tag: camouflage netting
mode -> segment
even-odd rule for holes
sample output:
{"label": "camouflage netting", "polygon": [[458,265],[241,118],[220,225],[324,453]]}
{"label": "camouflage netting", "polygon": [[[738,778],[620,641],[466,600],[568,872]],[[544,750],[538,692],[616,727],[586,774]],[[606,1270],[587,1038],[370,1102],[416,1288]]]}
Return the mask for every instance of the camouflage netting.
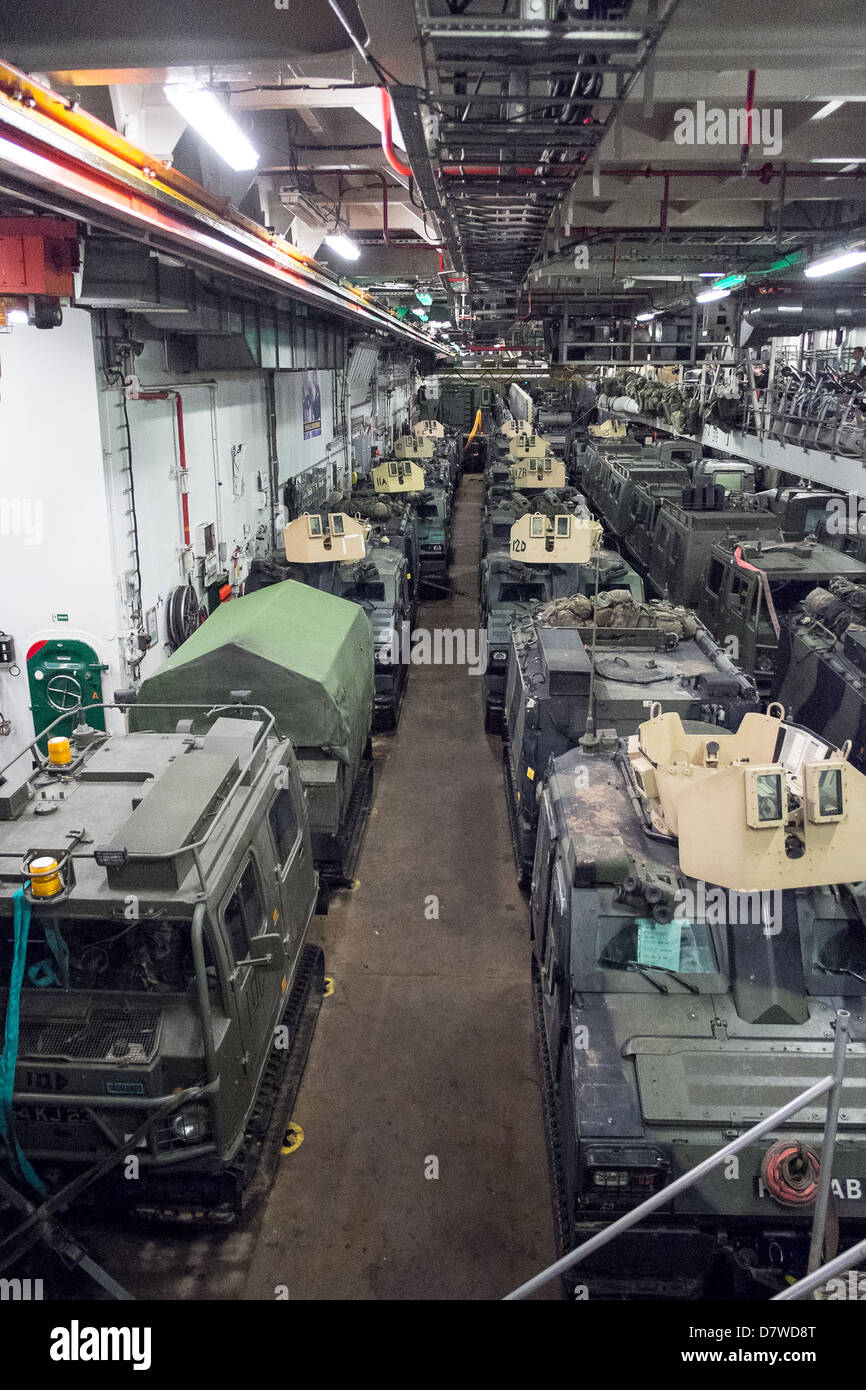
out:
{"label": "camouflage netting", "polygon": [[[693,637],[699,626],[698,619],[692,610],[659,599],[637,604],[628,589],[613,589],[599,594],[597,601],[597,624],[599,629],[608,628],[650,629],[667,632],[679,638]],[[534,616],[539,623],[554,627],[582,627],[591,625],[596,604],[591,596],[576,595],[551,601],[536,610]]]}
{"label": "camouflage netting", "polygon": [[806,612],[838,636],[842,635],[853,622],[862,623],[866,620],[866,589],[841,576],[830,579],[828,588],[818,587],[812,590],[803,601],[803,607]]}
{"label": "camouflage netting", "polygon": [[541,513],[551,519],[556,515],[568,512],[580,517],[590,515],[583,495],[574,488],[544,490],[540,495],[528,496],[520,491],[513,491],[497,502],[497,510],[512,513],[517,520],[528,513]]}
{"label": "camouflage netting", "polygon": [[387,521],[393,517],[403,516],[407,506],[404,496],[396,494],[378,494],[371,490],[347,494],[332,492],[326,501],[326,508],[328,512],[341,511],[353,516],[357,515],[365,519],[376,521]]}
{"label": "camouflage netting", "polygon": [[607,402],[623,396],[635,401],[641,413],[664,419],[678,432],[690,435],[698,435],[703,427],[703,419],[697,397],[683,392],[677,387],[646,378],[637,372],[626,372],[603,378],[602,391]]}

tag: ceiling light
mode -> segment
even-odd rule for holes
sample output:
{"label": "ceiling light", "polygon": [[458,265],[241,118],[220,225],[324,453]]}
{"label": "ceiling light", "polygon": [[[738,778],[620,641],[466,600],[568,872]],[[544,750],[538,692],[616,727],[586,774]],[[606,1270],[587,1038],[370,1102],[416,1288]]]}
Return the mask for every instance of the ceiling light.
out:
{"label": "ceiling light", "polygon": [[636,322],[649,322],[655,318],[655,311],[647,311],[636,316]]}
{"label": "ceiling light", "polygon": [[[587,29],[560,30],[540,25],[535,28],[495,29],[486,30],[481,36],[486,40],[515,40],[542,41],[552,39],[591,43],[596,42],[612,43],[627,42],[638,42],[644,37],[640,30],[607,31]],[[432,31],[430,38],[460,40],[467,37],[466,27],[439,27]]]}
{"label": "ceiling light", "polygon": [[727,297],[731,294],[731,289],[722,289],[712,288],[702,292],[696,296],[696,302],[701,303],[710,303]]}
{"label": "ceiling light", "polygon": [[843,271],[866,261],[866,250],[861,249],[839,253],[813,263],[805,268],[805,275],[810,278],[817,278]]}
{"label": "ceiling light", "polygon": [[236,171],[251,170],[258,165],[259,155],[237,123],[213,91],[200,87],[193,87],[177,84],[163,86],[164,95],[195,131]]}
{"label": "ceiling light", "polygon": [[700,272],[699,275],[700,278],[704,278],[717,279],[721,276],[722,272]]}
{"label": "ceiling light", "polygon": [[343,233],[335,232],[325,236],[324,242],[341,257],[348,260],[358,260],[361,253],[360,249],[352,239]]}
{"label": "ceiling light", "polygon": [[844,165],[848,163],[852,163],[858,165],[862,162],[862,158],[847,156],[845,157],[823,157],[810,159],[809,163],[822,164]]}
{"label": "ceiling light", "polygon": [[803,305],[791,305],[781,304],[777,306],[779,312],[794,313],[799,313],[803,312]]}
{"label": "ceiling light", "polygon": [[746,277],[744,274],[732,274],[725,277],[712,286],[713,289],[731,289],[736,288],[745,283]]}
{"label": "ceiling light", "polygon": [[811,120],[820,120],[826,118],[838,109],[844,104],[844,100],[835,99],[829,101],[810,117]]}

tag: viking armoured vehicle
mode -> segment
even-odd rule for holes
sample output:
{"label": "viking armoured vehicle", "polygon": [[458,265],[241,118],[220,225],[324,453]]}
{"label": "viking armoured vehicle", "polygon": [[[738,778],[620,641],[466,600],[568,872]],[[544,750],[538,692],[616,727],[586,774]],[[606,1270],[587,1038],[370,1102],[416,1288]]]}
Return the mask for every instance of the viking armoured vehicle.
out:
{"label": "viking armoured vehicle", "polygon": [[853,584],[841,576],[812,591],[783,623],[778,661],[777,697],[797,720],[833,742],[851,741],[850,761],[861,771],[866,772],[866,586]]}
{"label": "viking armoured vehicle", "polygon": [[12,1104],[4,1126],[8,1163],[25,1191],[52,1189],[94,1164],[107,1165],[101,1196],[151,1219],[231,1222],[269,1190],[324,989],[322,952],[305,943],[318,896],[305,793],[292,744],[265,707],[216,701],[196,708],[189,688],[182,708],[133,711],[142,726],[152,718],[164,731],[113,735],[87,725],[92,710],[82,709],[71,738],[49,736],[47,757],[33,746],[0,772],[0,1000],[7,1021],[20,1013]]}
{"label": "viking armoured vehicle", "polygon": [[[534,983],[557,1234],[561,1252],[576,1247],[829,1073],[839,1010],[848,1010],[849,1045],[832,1181],[841,1250],[866,1234],[866,910],[865,779],[838,749],[772,712],[747,714],[735,732],[686,728],[677,712],[655,708],[633,736],[597,750],[577,746],[552,762],[543,780],[531,903]],[[805,1272],[820,1161],[826,1105],[823,1098],[795,1115],[583,1263],[575,1273],[591,1297],[766,1297]]]}
{"label": "viking armoured vehicle", "polygon": [[536,792],[549,761],[579,743],[594,748],[635,731],[649,703],[658,702],[689,720],[698,720],[727,728],[738,724],[743,714],[758,707],[754,684],[734,664],[692,612],[663,603],[642,603],[625,589],[615,588],[590,596],[551,603],[512,623],[509,642],[505,710],[506,740],[504,750],[505,782],[516,862],[521,883],[527,884],[534,856],[538,810]]}
{"label": "viking armoured vehicle", "polygon": [[657,595],[688,606],[698,606],[703,592],[705,568],[714,544],[720,542],[731,548],[758,538],[781,543],[782,535],[778,520],[768,509],[745,497],[736,504],[719,490],[696,488],[695,507],[664,500],[657,512],[651,543],[647,575],[649,588]]}
{"label": "viking armoured vehicle", "polygon": [[293,580],[278,582],[268,570],[267,587],[221,606],[157,671],[142,682],[137,703],[130,711],[130,729],[171,733],[179,717],[174,708],[162,713],[159,705],[189,707],[194,730],[202,733],[201,717],[193,706],[222,704],[242,698],[249,703],[265,704],[274,714],[276,733],[293,741],[308,801],[312,849],[316,866],[328,883],[341,884],[352,879],[370,803],[373,782],[370,737],[374,697],[374,643],[371,623],[359,605]]}
{"label": "viking armoured vehicle", "polygon": [[595,567],[589,560],[598,552],[602,529],[597,521],[564,513],[549,517],[542,513],[527,513],[511,526],[509,551],[488,554],[482,564],[480,605],[482,629],[486,640],[487,666],[484,676],[485,731],[491,733],[501,732],[505,692],[506,661],[511,621],[535,604],[579,592],[590,584]]}
{"label": "viking armoured vehicle", "polygon": [[814,587],[825,585],[835,576],[857,584],[866,584],[866,565],[813,541],[786,542],[758,539],[740,546],[713,544],[706,567],[698,610],[705,624],[737,654],[738,663],[755,677],[763,694],[769,694],[783,677],[782,627],[789,615]]}

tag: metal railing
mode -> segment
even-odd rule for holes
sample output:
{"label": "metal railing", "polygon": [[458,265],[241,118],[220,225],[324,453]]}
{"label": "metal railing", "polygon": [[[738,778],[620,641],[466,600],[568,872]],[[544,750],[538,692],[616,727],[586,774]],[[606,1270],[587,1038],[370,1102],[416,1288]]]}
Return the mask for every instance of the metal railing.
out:
{"label": "metal railing", "polygon": [[825,1094],[828,1098],[806,1277],[774,1297],[781,1299],[805,1298],[834,1274],[850,1268],[866,1256],[866,1240],[819,1268],[823,1248],[844,1070],[850,1015],[847,1010],[837,1010],[831,1072],[748,1130],[630,1211],[507,1295],[504,1301],[523,1300],[606,1246],[619,1235],[669,1203],[715,1169]]}

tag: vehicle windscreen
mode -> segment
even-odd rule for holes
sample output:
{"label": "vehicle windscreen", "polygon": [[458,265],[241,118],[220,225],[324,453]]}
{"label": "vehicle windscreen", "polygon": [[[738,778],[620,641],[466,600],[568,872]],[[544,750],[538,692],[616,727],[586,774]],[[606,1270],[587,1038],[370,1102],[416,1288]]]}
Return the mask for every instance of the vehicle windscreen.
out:
{"label": "vehicle windscreen", "polygon": [[599,917],[596,935],[596,963],[604,969],[634,970],[638,972],[655,969],[683,974],[715,974],[719,969],[710,929],[707,923],[678,919],[663,923],[647,918]]}
{"label": "vehicle windscreen", "polygon": [[[24,989],[185,993],[195,987],[190,922],[157,918],[147,921],[125,921],[122,916],[103,919],[40,919],[35,913],[30,926],[25,969]],[[13,958],[13,923],[5,917],[0,924],[0,981],[9,981]]]}
{"label": "vehicle windscreen", "polygon": [[545,583],[519,583],[513,582],[504,584],[500,587],[498,599],[502,603],[527,603],[546,600],[547,595]]}

